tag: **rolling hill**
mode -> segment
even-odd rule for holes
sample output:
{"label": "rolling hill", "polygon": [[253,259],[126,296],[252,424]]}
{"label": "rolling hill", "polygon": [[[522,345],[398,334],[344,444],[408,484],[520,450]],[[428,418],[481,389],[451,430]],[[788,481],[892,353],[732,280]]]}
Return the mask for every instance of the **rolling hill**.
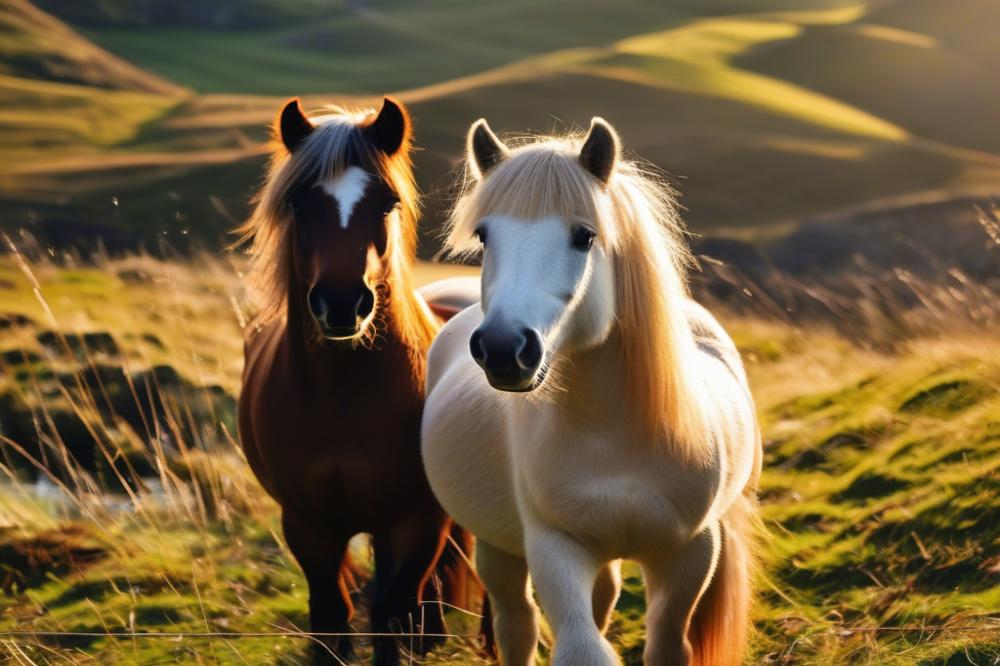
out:
{"label": "rolling hill", "polygon": [[[426,194],[423,257],[432,256],[468,124],[485,115],[497,130],[518,133],[585,126],[593,114],[613,121],[632,150],[675,177],[690,225],[700,233],[752,239],[772,238],[815,215],[932,192],[957,197],[1000,193],[999,133],[991,130],[989,66],[1000,58],[1000,47],[986,40],[961,40],[965,29],[983,37],[989,31],[974,11],[991,11],[984,0],[957,0],[968,11],[949,13],[933,2],[730,1],[656,3],[640,0],[595,5],[582,12],[567,0],[481,4],[439,1],[416,8],[404,2],[306,3],[293,11],[275,8],[273,25],[255,19],[270,6],[267,0],[241,5],[221,3],[228,13],[206,17],[179,0],[157,5],[167,16],[149,28],[150,17],[128,2],[72,3],[49,0],[41,5],[77,25],[76,32],[140,67],[153,82],[166,76],[180,85],[155,92],[138,84],[115,92],[92,84],[73,88],[19,75],[0,95],[17,102],[5,125],[0,170],[3,225],[62,242],[101,235],[114,247],[198,244],[217,248],[245,211],[263,166],[267,124],[288,93],[306,94],[308,107],[332,102],[373,105],[382,91],[391,91],[411,106],[416,119],[418,180]],[[40,41],[38,22],[19,25],[18,41]]]}

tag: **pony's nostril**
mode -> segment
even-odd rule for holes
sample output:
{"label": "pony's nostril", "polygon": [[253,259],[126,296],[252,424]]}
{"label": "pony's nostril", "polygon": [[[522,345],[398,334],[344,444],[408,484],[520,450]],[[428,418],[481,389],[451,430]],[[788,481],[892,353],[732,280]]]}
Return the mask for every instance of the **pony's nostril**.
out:
{"label": "pony's nostril", "polygon": [[326,313],[326,307],[324,302],[317,289],[311,289],[307,298],[310,311],[317,318],[323,317]]}
{"label": "pony's nostril", "polygon": [[372,311],[374,307],[374,295],[371,290],[365,288],[357,301],[355,309],[356,316],[363,319],[367,317]]}
{"label": "pony's nostril", "polygon": [[516,360],[519,366],[525,370],[536,370],[541,363],[543,350],[542,345],[542,339],[540,333],[534,329],[523,329],[522,334],[524,339],[522,344],[516,355]]}
{"label": "pony's nostril", "polygon": [[486,352],[483,343],[483,337],[480,331],[476,330],[473,333],[470,339],[470,350],[473,358],[480,367],[485,367],[486,357]]}

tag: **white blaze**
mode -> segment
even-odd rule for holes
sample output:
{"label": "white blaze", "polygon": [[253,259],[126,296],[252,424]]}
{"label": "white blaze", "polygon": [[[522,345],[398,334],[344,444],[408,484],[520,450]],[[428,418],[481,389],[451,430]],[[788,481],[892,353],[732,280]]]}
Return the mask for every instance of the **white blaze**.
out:
{"label": "white blaze", "polygon": [[340,214],[340,223],[343,228],[347,227],[355,206],[360,202],[364,195],[370,176],[367,172],[357,166],[351,166],[331,182],[324,183],[322,187],[327,194],[335,199],[338,205]]}

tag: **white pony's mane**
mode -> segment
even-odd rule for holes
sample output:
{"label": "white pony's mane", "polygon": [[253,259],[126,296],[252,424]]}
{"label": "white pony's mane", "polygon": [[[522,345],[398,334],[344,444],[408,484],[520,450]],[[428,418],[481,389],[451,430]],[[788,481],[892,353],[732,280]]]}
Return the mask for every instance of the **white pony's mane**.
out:
{"label": "white pony's mane", "polygon": [[451,217],[446,244],[451,253],[466,254],[479,249],[474,237],[475,228],[486,215],[500,214],[529,220],[557,215],[565,219],[582,218],[593,221],[612,257],[615,272],[617,317],[627,382],[638,419],[686,460],[707,461],[707,427],[702,407],[705,394],[693,365],[697,351],[685,310],[688,295],[687,272],[692,263],[672,189],[654,171],[632,160],[619,159],[607,185],[602,187],[580,164],[578,157],[584,136],[563,137],[538,137],[509,142],[511,154],[480,181],[470,172]]}

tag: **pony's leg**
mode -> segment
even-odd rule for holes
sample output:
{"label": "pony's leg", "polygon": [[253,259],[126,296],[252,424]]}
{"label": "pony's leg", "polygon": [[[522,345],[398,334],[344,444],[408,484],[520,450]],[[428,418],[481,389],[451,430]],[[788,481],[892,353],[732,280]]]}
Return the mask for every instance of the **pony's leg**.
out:
{"label": "pony's leg", "polygon": [[594,587],[592,600],[593,606],[594,619],[601,634],[606,633],[611,621],[612,615],[621,590],[622,581],[620,560],[613,560],[599,570]]}
{"label": "pony's leg", "polygon": [[[283,532],[288,546],[303,570],[309,587],[309,606],[310,628],[312,632],[346,634],[352,632],[349,623],[354,611],[348,588],[341,572],[346,556],[350,534],[337,534],[304,520],[287,510],[282,511]],[[316,663],[341,663],[352,654],[352,641],[347,635],[313,644],[313,656]],[[332,649],[336,657],[329,654]]]}
{"label": "pony's leg", "polygon": [[713,523],[697,534],[675,557],[661,561],[642,561],[648,601],[646,618],[647,640],[644,656],[645,663],[669,666],[687,666],[692,663],[693,653],[688,634],[695,607],[707,588],[717,564],[721,544],[718,525]]}
{"label": "pony's leg", "polygon": [[528,586],[528,569],[526,560],[498,549],[483,541],[476,543],[476,564],[479,575],[487,589],[493,618],[494,635],[499,649],[501,661],[505,666],[529,666],[534,663],[538,637],[537,611]]}
{"label": "pony's leg", "polygon": [[[377,633],[444,634],[446,629],[439,594],[433,585],[428,585],[435,565],[445,545],[449,520],[442,510],[432,507],[423,507],[406,516],[384,532],[375,535],[375,598],[372,610],[372,628]],[[400,655],[400,640],[388,638],[374,640],[374,658],[376,666],[398,664]],[[409,637],[400,639],[404,645],[422,655],[445,639],[438,637]]]}
{"label": "pony's leg", "polygon": [[527,560],[537,595],[555,634],[555,645],[552,660],[553,666],[613,666],[621,663],[611,644],[602,636],[594,619],[593,593],[597,577],[604,564],[577,540],[562,531],[546,528],[536,528],[526,532]]}

